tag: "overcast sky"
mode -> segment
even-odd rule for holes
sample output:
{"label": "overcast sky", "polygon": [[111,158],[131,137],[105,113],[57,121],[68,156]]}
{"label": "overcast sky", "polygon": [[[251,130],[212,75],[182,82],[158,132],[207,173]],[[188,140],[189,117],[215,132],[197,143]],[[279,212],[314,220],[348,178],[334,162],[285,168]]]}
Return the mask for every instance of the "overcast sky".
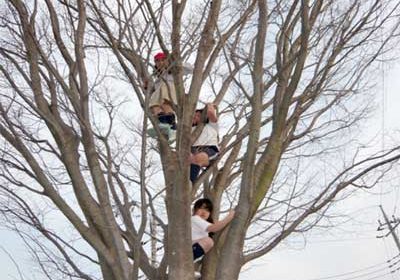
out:
{"label": "overcast sky", "polygon": [[[400,260],[399,252],[391,236],[384,238],[375,238],[384,232],[377,232],[378,220],[384,221],[379,207],[380,203],[388,215],[400,218],[400,180],[396,180],[398,184],[379,186],[372,194],[364,193],[348,201],[346,205],[355,205],[354,221],[341,225],[339,229],[328,232],[324,235],[314,234],[307,238],[305,247],[303,242],[292,242],[288,244],[283,244],[266,257],[249,266],[249,269],[241,274],[240,280],[387,280],[400,280]],[[400,61],[391,70],[386,68],[381,72],[385,74],[377,90],[381,91],[377,96],[377,101],[380,106],[376,113],[375,124],[371,125],[372,135],[384,129],[392,139],[399,139],[400,131],[400,119],[399,115],[400,105]],[[389,265],[394,264],[393,269],[399,268],[395,273],[390,273]],[[386,140],[382,140],[383,147]]]}

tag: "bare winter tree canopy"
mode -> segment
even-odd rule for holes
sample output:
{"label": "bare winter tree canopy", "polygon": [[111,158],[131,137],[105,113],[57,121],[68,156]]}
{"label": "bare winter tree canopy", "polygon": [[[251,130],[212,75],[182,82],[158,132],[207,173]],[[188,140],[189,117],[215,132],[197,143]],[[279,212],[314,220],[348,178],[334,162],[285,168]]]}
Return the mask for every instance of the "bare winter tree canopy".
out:
{"label": "bare winter tree canopy", "polygon": [[[394,0],[285,0],[198,1],[102,0],[2,0],[0,4],[0,210],[4,226],[16,231],[23,239],[48,279],[104,279],[109,280],[158,279],[194,279],[191,232],[192,201],[200,197],[209,197],[214,203],[213,219],[224,217],[228,209],[235,208],[235,216],[230,224],[214,236],[214,247],[202,261],[202,280],[237,280],[243,265],[269,253],[284,240],[319,226],[334,225],[335,204],[361,189],[373,187],[398,164],[400,153],[398,145],[382,150],[370,149],[356,140],[373,108],[375,71],[382,56],[389,57],[393,45],[398,44],[400,3]],[[153,55],[163,51],[168,57],[177,97],[176,111],[177,125],[176,141],[170,144],[160,129],[156,129],[156,138],[148,138],[146,131],[151,127],[157,127],[157,121],[149,109],[150,96],[156,80]],[[201,127],[192,133],[192,120],[196,108],[203,108],[205,102],[218,105],[220,155],[205,168],[193,184],[189,181],[191,146]],[[194,66],[191,75],[184,75],[183,66],[186,62]]]}

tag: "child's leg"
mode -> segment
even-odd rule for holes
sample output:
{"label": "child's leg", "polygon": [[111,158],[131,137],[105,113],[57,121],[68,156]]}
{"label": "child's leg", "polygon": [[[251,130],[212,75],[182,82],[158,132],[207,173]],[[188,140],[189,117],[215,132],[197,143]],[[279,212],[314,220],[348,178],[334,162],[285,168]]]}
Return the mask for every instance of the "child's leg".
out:
{"label": "child's leg", "polygon": [[163,112],[162,107],[157,105],[153,105],[155,106],[150,107],[151,112],[153,116],[156,116]]}
{"label": "child's leg", "polygon": [[160,93],[160,105],[165,113],[174,113],[173,106],[172,104],[177,104],[177,99],[175,87],[173,82],[169,81],[170,82],[163,82],[160,87],[159,89]]}
{"label": "child's leg", "polygon": [[176,112],[174,112],[172,104],[168,101],[169,100],[164,99],[162,104],[161,105],[162,111],[166,114],[173,114]]}
{"label": "child's leg", "polygon": [[206,237],[199,240],[195,243],[192,245],[193,255],[193,259],[195,260],[202,257],[203,256],[208,252],[209,252],[214,245],[214,241],[209,237]]}
{"label": "child's leg", "polygon": [[212,238],[208,237],[201,239],[196,243],[200,243],[199,244],[203,249],[205,253],[209,252],[212,248],[214,246],[214,242]]}
{"label": "child's leg", "polygon": [[165,113],[162,108],[162,106],[153,106],[150,108],[153,115],[154,116],[158,118],[159,123],[168,124],[170,125],[172,129],[176,129],[176,118],[174,113]]}
{"label": "child's leg", "polygon": [[154,105],[150,107],[151,113],[155,116],[159,115],[160,114],[165,114],[169,115],[170,114],[174,114],[174,111],[172,105],[166,100],[165,99],[163,103],[158,105]]}
{"label": "child's leg", "polygon": [[200,245],[199,243],[196,243],[192,245],[193,256],[193,260],[196,260],[204,256],[205,255],[205,251],[204,250]]}
{"label": "child's leg", "polygon": [[192,159],[192,164],[195,164],[200,166],[201,167],[205,167],[209,165],[209,158],[207,153],[203,152],[201,152],[193,154]]}
{"label": "child's leg", "polygon": [[171,125],[171,126],[176,124],[176,119],[174,114],[172,113],[162,113],[158,114],[159,123],[166,123]]}
{"label": "child's leg", "polygon": [[209,164],[209,156],[206,150],[201,149],[203,148],[197,147],[193,147],[192,145],[191,152],[192,153],[190,158],[191,162],[190,169],[190,180],[193,184],[197,178],[199,174],[202,167],[207,167]]}
{"label": "child's leg", "polygon": [[200,165],[194,164],[192,163],[190,166],[190,180],[193,184],[197,178],[199,174],[201,169]]}
{"label": "child's leg", "polygon": [[214,244],[213,240],[209,237],[208,237],[201,239],[197,242],[192,245],[193,254],[193,258],[195,266],[195,270],[194,274],[196,280],[201,278],[201,273],[197,270],[201,270],[201,266],[200,262],[206,253],[210,251]]}
{"label": "child's leg", "polygon": [[171,121],[168,123],[171,124],[171,128],[174,130],[176,130],[177,129],[175,113],[173,107],[172,103],[168,100],[164,99],[162,104],[161,106],[162,110],[167,117],[168,115]]}

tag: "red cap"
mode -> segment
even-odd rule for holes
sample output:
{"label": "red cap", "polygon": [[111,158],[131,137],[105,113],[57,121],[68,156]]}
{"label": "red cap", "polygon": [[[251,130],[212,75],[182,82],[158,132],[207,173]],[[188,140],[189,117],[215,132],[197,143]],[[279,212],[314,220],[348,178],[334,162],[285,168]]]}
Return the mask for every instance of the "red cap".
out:
{"label": "red cap", "polygon": [[167,55],[165,53],[161,52],[157,53],[154,57],[155,62],[157,60],[159,60],[166,59],[167,57]]}

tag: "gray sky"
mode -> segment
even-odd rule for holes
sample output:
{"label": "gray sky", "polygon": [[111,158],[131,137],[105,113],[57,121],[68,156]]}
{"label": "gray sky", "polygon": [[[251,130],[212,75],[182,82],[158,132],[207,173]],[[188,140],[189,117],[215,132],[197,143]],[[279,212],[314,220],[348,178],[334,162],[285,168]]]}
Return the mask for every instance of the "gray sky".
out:
{"label": "gray sky", "polygon": [[[395,215],[395,217],[400,218],[400,183],[396,185],[382,185],[374,190],[374,194],[362,193],[357,197],[351,199],[346,205],[355,205],[354,221],[340,226],[339,230],[333,230],[323,236],[314,234],[307,238],[306,245],[301,242],[293,242],[279,246],[276,250],[261,260],[249,265],[249,269],[241,274],[240,280],[373,280],[400,280],[400,254],[391,236],[384,238],[376,238],[381,232],[377,231],[379,218],[383,222],[383,217],[378,205],[382,205],[389,216]],[[380,134],[382,130],[388,132],[390,138],[397,139],[400,133],[399,109],[400,103],[400,64],[398,61],[392,69],[383,68],[385,74],[376,90],[380,91],[377,95],[377,101],[380,106],[376,113],[375,124],[370,127],[376,127]],[[393,268],[399,268],[397,272],[391,274],[388,266],[397,261],[399,262]],[[390,264],[385,262],[397,256]],[[384,147],[386,140],[381,140]],[[398,235],[400,239],[400,230],[397,230]],[[377,134],[373,130],[371,134]]]}

